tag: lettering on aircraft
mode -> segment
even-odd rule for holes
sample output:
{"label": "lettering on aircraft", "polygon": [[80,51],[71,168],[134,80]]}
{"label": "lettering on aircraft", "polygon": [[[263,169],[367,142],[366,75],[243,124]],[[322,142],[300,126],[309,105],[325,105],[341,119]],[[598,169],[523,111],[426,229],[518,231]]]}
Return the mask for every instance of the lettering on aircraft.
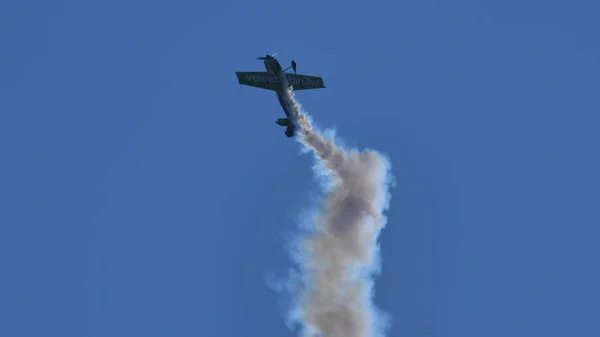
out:
{"label": "lettering on aircraft", "polygon": [[[289,83],[296,86],[300,86],[316,88],[323,87],[323,81],[317,78],[287,76]],[[245,75],[246,80],[250,82],[273,83],[281,83],[279,76],[271,75]]]}
{"label": "lettering on aircraft", "polygon": [[289,80],[292,85],[299,85],[297,84],[304,85],[310,87],[320,87],[323,85],[321,80],[316,79],[304,78],[288,77]]}
{"label": "lettering on aircraft", "polygon": [[279,77],[278,76],[268,75],[247,75],[245,76],[248,81],[258,82],[269,83],[279,83],[280,81]]}

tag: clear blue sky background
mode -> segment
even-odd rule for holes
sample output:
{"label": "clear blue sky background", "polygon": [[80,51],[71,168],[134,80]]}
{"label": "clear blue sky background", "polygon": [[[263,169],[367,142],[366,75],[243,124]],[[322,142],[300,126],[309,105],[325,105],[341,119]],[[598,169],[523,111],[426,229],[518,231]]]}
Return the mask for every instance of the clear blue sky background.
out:
{"label": "clear blue sky background", "polygon": [[389,336],[499,337],[512,336],[600,336],[599,197],[600,49],[597,1],[486,0],[428,1],[74,1],[3,1],[0,12],[0,336],[72,337],[191,336],[279,337],[296,335],[284,326],[284,300],[266,285],[269,275],[283,277],[291,265],[283,245],[318,189],[311,175],[312,160],[272,122],[283,114],[272,92],[238,86],[234,71],[260,71],[264,66],[254,57],[276,52],[283,65],[296,59],[299,73],[322,76],[328,89],[297,93],[297,97],[321,127],[334,127],[348,145],[377,149],[390,155],[396,180],[388,224],[381,237],[383,269],[376,285],[376,304],[393,317]]}

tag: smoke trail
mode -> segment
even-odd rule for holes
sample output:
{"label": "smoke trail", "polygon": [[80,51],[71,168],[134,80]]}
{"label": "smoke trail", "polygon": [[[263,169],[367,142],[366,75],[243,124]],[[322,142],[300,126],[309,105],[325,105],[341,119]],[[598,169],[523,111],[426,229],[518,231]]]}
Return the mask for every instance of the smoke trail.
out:
{"label": "smoke trail", "polygon": [[298,250],[302,281],[301,290],[296,294],[297,300],[295,311],[296,319],[303,327],[303,336],[308,337],[367,337],[383,335],[388,315],[379,312],[372,304],[372,290],[373,278],[379,269],[377,238],[386,221],[383,211],[388,208],[391,179],[389,162],[380,154],[371,150],[361,151],[344,149],[315,130],[309,117],[295,100],[293,91],[289,89],[287,99],[295,114],[300,130],[299,141],[309,150],[313,151],[321,168],[318,173],[329,175],[330,187],[322,204],[312,218],[313,232],[301,241]]}

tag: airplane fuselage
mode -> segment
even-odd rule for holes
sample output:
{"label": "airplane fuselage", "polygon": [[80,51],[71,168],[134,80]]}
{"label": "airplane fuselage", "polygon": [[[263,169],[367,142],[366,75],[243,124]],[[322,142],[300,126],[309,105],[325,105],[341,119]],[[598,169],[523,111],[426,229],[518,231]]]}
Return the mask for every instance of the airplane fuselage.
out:
{"label": "airplane fuselage", "polygon": [[293,115],[290,107],[285,96],[285,91],[289,87],[289,83],[286,75],[278,61],[274,58],[268,58],[264,60],[265,67],[268,72],[275,74],[279,77],[281,85],[281,90],[276,92],[277,97],[279,102],[287,117],[291,119]]}

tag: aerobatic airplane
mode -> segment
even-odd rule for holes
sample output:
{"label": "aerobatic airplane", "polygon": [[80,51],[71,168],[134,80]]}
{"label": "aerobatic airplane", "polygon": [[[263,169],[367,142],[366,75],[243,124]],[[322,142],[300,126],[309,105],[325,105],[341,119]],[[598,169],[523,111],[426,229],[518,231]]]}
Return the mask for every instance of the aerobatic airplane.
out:
{"label": "aerobatic airplane", "polygon": [[[301,90],[325,88],[322,77],[311,76],[296,74],[296,64],[294,60],[291,61],[291,66],[284,70],[272,54],[256,58],[263,61],[267,72],[236,72],[237,77],[240,85],[244,85],[256,87],[263,89],[275,91],[279,102],[287,117],[285,118],[278,118],[275,123],[286,128],[285,135],[289,138],[295,135],[296,124],[293,118],[292,109],[289,101],[285,98],[287,87],[292,86],[294,90]],[[286,73],[291,67],[294,73]]]}

